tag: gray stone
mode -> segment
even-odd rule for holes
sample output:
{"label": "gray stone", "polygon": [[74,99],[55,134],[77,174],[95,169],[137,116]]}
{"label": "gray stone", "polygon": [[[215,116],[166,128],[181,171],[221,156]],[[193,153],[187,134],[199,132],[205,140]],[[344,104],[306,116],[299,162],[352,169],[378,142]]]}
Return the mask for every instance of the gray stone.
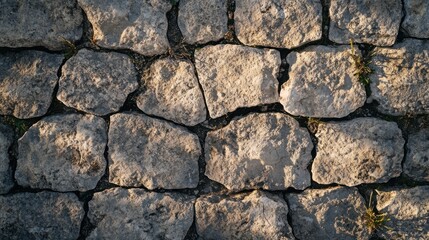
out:
{"label": "gray stone", "polygon": [[387,239],[403,239],[412,240],[429,239],[429,186],[419,186],[408,189],[395,189],[380,191],[378,191],[377,198],[377,210],[381,213],[386,213],[386,215],[390,220],[386,222],[384,227],[380,228],[378,235]]}
{"label": "gray stone", "polygon": [[364,200],[356,188],[338,187],[326,189],[308,189],[301,193],[295,194],[296,193],[287,194],[286,198],[290,208],[291,223],[295,236],[299,239],[317,240],[324,239],[369,239],[370,233],[365,221],[364,216],[366,208]]}
{"label": "gray stone", "polygon": [[76,0],[53,1],[49,0],[40,0],[36,1],[26,0],[16,0],[14,1],[1,1],[0,4],[0,38],[0,47],[13,47],[11,48],[41,46],[53,50],[62,50],[67,48],[67,41],[73,42],[80,39],[82,35],[82,22],[83,20],[82,11],[77,5]]}
{"label": "gray stone", "polygon": [[402,171],[401,163],[404,153],[403,149],[405,141],[402,137],[402,134],[396,123],[373,118],[359,118],[348,121],[325,123],[319,123],[316,135],[318,139],[318,150],[312,166],[312,172],[313,180],[321,184],[327,184],[336,183],[348,186],[355,186],[364,183],[382,183],[400,175]]}
{"label": "gray stone", "polygon": [[287,61],[289,65],[289,80],[282,85],[280,96],[280,101],[288,113],[301,116],[321,118],[340,118],[346,116],[365,104],[366,96],[365,88],[359,81],[348,47],[311,46],[302,51],[290,53],[287,57]]}
{"label": "gray stone", "polygon": [[84,217],[84,212],[83,205],[73,193],[58,193],[45,191],[37,193],[21,193],[5,196],[0,196],[0,238],[12,240],[26,240],[32,239],[36,240],[55,239],[68,239],[73,240],[78,238],[81,224]]}
{"label": "gray stone", "polygon": [[78,0],[79,4],[85,12],[92,25],[94,31],[93,40],[96,44],[102,47],[114,49],[129,49],[143,55],[156,55],[166,53],[169,47],[169,43],[167,37],[167,28],[168,26],[166,14],[171,8],[169,1],[163,0],[145,0],[141,1],[137,0],[122,1],[118,0],[114,1],[94,0]]}
{"label": "gray stone", "polygon": [[372,0],[331,0],[329,10],[330,22],[329,39],[337,43],[344,44],[349,44],[350,39],[358,43],[366,43],[381,46],[390,46],[394,44],[399,30],[402,14],[402,4],[401,0],[383,0],[375,2]]}
{"label": "gray stone", "polygon": [[30,51],[0,53],[0,114],[8,115],[12,115],[18,118],[31,118],[43,116],[47,111],[51,103],[53,91],[58,81],[57,72],[59,70],[63,57],[59,55],[30,50]]}
{"label": "gray stone", "polygon": [[416,181],[429,181],[429,129],[421,129],[418,133],[413,134],[408,137],[406,158],[403,166],[404,173]]}
{"label": "gray stone", "polygon": [[99,52],[95,52],[84,49],[78,52],[77,55],[71,58],[64,64],[59,82],[59,89],[56,97],[66,105],[91,114],[100,115],[106,115],[118,111],[125,101],[128,95],[138,88],[137,72],[128,55],[112,52],[107,53]]}
{"label": "gray stone", "polygon": [[371,66],[375,73],[370,75],[371,85],[371,96],[368,101],[375,100],[380,104],[377,108],[380,112],[391,115],[424,114],[429,113],[429,94],[426,93],[429,86],[429,58],[429,41],[423,41],[411,39],[406,39],[401,43],[396,45],[391,48],[375,48]]}
{"label": "gray stone", "polygon": [[204,92],[209,112],[211,118],[216,118],[233,111],[241,107],[248,107],[278,102],[278,83],[277,78],[281,61],[279,52],[272,49],[260,49],[235,45],[225,44],[212,46],[207,46],[201,49],[195,50],[195,60],[198,76]]}
{"label": "gray stone", "polygon": [[321,39],[322,35],[322,6],[319,0],[238,0],[236,3],[236,9],[234,15],[234,20],[237,37],[243,44],[265,46],[280,48],[295,48],[303,45],[307,43]]}
{"label": "gray stone", "polygon": [[189,61],[185,60],[175,60],[171,58],[166,58],[155,61],[150,67],[148,74],[143,78],[144,84],[144,91],[137,97],[137,106],[146,113],[162,117],[169,120],[186,125],[192,126],[205,121],[207,112],[203,95],[198,82],[193,64]]}
{"label": "gray stone", "polygon": [[10,165],[9,149],[13,142],[14,138],[13,130],[9,127],[0,123],[0,194],[7,193],[14,185],[12,173],[12,169]]}
{"label": "gray stone", "polygon": [[201,154],[201,147],[197,136],[191,133],[186,129],[168,122],[148,117],[142,114],[130,113],[124,114],[120,113],[110,117],[109,140],[109,181],[121,186],[138,187],[143,186],[151,190],[158,188],[171,189],[194,188],[198,185],[199,178],[198,159]]}
{"label": "gray stone", "polygon": [[228,20],[227,11],[227,0],[181,0],[179,3],[178,24],[185,42],[191,44],[203,44],[212,41],[217,41],[223,38],[228,30],[227,25]]}
{"label": "gray stone", "polygon": [[248,189],[284,190],[290,187],[303,190],[310,185],[310,176],[307,167],[311,160],[311,151],[313,147],[308,130],[300,128],[298,122],[291,117],[281,113],[264,113],[260,114],[254,113],[240,119],[234,120],[224,128],[208,133],[205,142],[206,176],[213,180],[221,183],[229,189],[234,191]]}
{"label": "gray stone", "polygon": [[282,240],[291,239],[295,239],[292,233],[292,230],[287,221],[288,208],[286,202],[279,196],[261,191],[253,191],[251,194],[245,193],[226,197],[218,196],[207,196],[198,198],[195,205],[196,215],[196,226],[198,235],[205,239],[262,239],[277,239]]}
{"label": "gray stone", "polygon": [[104,153],[107,140],[107,126],[104,119],[90,115],[69,114],[65,115],[56,115],[47,117],[34,124],[18,141],[18,153],[17,166],[15,177],[19,185],[26,187],[49,189],[60,191],[87,191],[95,188],[98,182],[105,172],[106,166],[106,161],[104,157]]}
{"label": "gray stone", "polygon": [[409,36],[419,38],[429,38],[429,2],[426,0],[404,0],[405,17],[402,23],[401,27],[407,32]]}
{"label": "gray stone", "polygon": [[192,225],[194,214],[194,197],[178,193],[165,193],[147,192],[141,189],[131,189],[113,188],[101,192],[95,193],[93,198],[89,203],[89,209],[88,216],[91,223],[95,225],[95,229],[90,234],[88,239],[164,239],[171,240],[175,239],[180,240],[184,239],[188,230]]}

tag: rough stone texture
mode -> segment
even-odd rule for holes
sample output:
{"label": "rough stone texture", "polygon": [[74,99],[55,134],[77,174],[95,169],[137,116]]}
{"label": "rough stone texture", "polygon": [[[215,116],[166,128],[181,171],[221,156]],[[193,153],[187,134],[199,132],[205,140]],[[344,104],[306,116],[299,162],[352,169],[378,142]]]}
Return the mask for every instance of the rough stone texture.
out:
{"label": "rough stone texture", "polygon": [[13,47],[11,48],[24,47],[42,46],[52,50],[59,50],[67,48],[65,39],[72,42],[80,39],[82,35],[82,22],[83,18],[81,9],[77,5],[76,0],[53,1],[49,0],[39,0],[37,1],[25,0],[5,1],[0,1],[0,47]]}
{"label": "rough stone texture", "polygon": [[271,49],[260,49],[229,44],[225,45],[222,44],[213,46],[207,46],[201,49],[195,50],[195,59],[198,76],[203,89],[211,118],[216,118],[233,111],[241,107],[248,107],[271,103],[278,102],[278,83],[277,78],[281,61],[279,52]]}
{"label": "rough stone texture", "polygon": [[366,96],[365,89],[355,74],[355,68],[348,46],[341,47],[313,46],[307,48],[300,52],[292,52],[287,57],[287,61],[289,65],[289,80],[282,85],[282,89],[280,95],[280,101],[288,113],[301,116],[321,118],[340,118],[346,116],[365,104]]}
{"label": "rough stone texture", "polygon": [[420,186],[408,189],[397,190],[393,189],[384,191],[378,191],[377,200],[377,210],[382,213],[386,213],[390,220],[386,222],[386,227],[391,229],[382,228],[378,233],[378,234],[386,239],[406,239],[412,240],[429,239],[429,186]]}
{"label": "rough stone texture", "polygon": [[166,58],[155,61],[150,67],[149,73],[143,78],[144,84],[144,91],[137,97],[137,106],[146,113],[162,117],[173,121],[179,123],[192,126],[202,122],[206,119],[206,108],[203,95],[198,82],[193,65],[190,61],[184,60],[175,60],[170,58]]}
{"label": "rough stone texture", "polygon": [[11,166],[10,165],[10,159],[8,151],[12,144],[13,140],[13,130],[9,127],[0,123],[0,194],[7,193],[14,185]]}
{"label": "rough stone texture", "polygon": [[18,142],[18,152],[17,166],[15,177],[19,185],[26,187],[49,189],[60,191],[87,191],[95,188],[97,183],[105,172],[106,166],[106,161],[104,157],[104,153],[107,140],[107,127],[104,119],[90,115],[68,114],[66,115],[56,115],[47,117],[34,124],[24,135]]}
{"label": "rough stone texture", "polygon": [[141,189],[131,189],[113,188],[94,194],[93,198],[89,203],[89,210],[88,215],[90,222],[94,224],[95,228],[90,234],[88,239],[154,239],[183,240],[193,221],[194,211],[194,198],[180,193],[165,193],[147,192]]}
{"label": "rough stone texture", "polygon": [[56,54],[51,54],[38,51],[23,51],[21,52],[10,52],[0,53],[0,114],[8,115],[12,115],[18,118],[30,118],[42,116],[46,113],[50,105],[54,88],[58,82],[57,72],[62,62],[63,56]]}
{"label": "rough stone texture", "polygon": [[308,189],[301,193],[295,194],[287,194],[286,196],[290,209],[291,222],[295,236],[299,239],[317,240],[324,239],[369,239],[370,233],[363,217],[365,213],[365,202],[363,198],[359,193],[356,188],[337,187],[328,189]]}
{"label": "rough stone texture", "polygon": [[277,239],[282,240],[291,239],[295,239],[291,229],[287,221],[288,208],[286,202],[280,197],[276,195],[259,191],[254,191],[250,194],[245,193],[228,197],[214,196],[210,196],[198,198],[195,205],[196,215],[196,223],[197,233],[204,239],[268,239]]}
{"label": "rough stone texture", "polygon": [[62,69],[62,75],[59,81],[59,89],[56,97],[66,105],[82,111],[97,115],[106,115],[118,111],[125,101],[129,93],[133,92],[138,88],[137,71],[127,55],[113,52],[105,53],[92,51],[84,49],[78,52],[77,55],[69,59],[64,65]]}
{"label": "rough stone texture", "polygon": [[401,162],[403,158],[403,149],[405,141],[402,137],[402,134],[396,123],[373,118],[359,118],[348,121],[342,122],[322,123],[318,125],[318,129],[316,136],[318,139],[318,150],[312,166],[312,172],[313,180],[321,184],[327,184],[336,183],[348,186],[355,186],[364,183],[380,183],[385,182],[394,177],[398,177],[402,172]]}
{"label": "rough stone texture", "polygon": [[300,128],[298,122],[291,117],[280,113],[266,113],[264,114],[251,114],[243,118],[233,121],[226,127],[208,133],[205,142],[206,175],[211,179],[221,183],[231,190],[239,190],[260,188],[270,190],[284,190],[291,186],[297,189],[303,189],[310,186],[310,176],[307,167],[312,158],[310,153],[313,147],[308,130]]}
{"label": "rough stone texture", "polygon": [[419,38],[429,38],[429,2],[426,0],[404,0],[405,13],[405,17],[402,23],[401,27],[407,32],[409,36]]}
{"label": "rough stone texture", "polygon": [[401,43],[396,45],[391,48],[375,48],[371,66],[376,74],[370,74],[371,84],[371,96],[369,102],[373,99],[379,103],[378,110],[383,113],[393,115],[420,114],[425,114],[429,113],[429,95],[427,91],[429,87],[429,41],[423,41],[411,39],[406,39]]}
{"label": "rough stone texture", "polygon": [[167,28],[168,26],[166,14],[171,8],[169,1],[161,0],[145,0],[141,1],[137,0],[121,1],[89,0],[78,0],[79,4],[85,12],[93,27],[94,33],[93,40],[98,45],[102,47],[116,49],[128,49],[144,55],[156,55],[166,53],[169,47],[169,43],[167,37]]}
{"label": "rough stone texture", "polygon": [[236,3],[236,8],[234,16],[234,20],[237,37],[243,43],[247,45],[255,45],[282,48],[296,48],[309,42],[321,39],[322,35],[322,6],[319,0],[238,0]]}
{"label": "rough stone texture", "polygon": [[203,44],[212,41],[217,41],[223,38],[225,34],[228,30],[227,25],[228,20],[227,11],[227,0],[181,0],[179,3],[178,24],[185,42],[191,44]]}
{"label": "rough stone texture", "polygon": [[408,137],[406,158],[403,166],[404,170],[404,173],[410,177],[414,180],[419,181],[429,181],[429,129],[421,129],[418,133],[413,134]]}
{"label": "rough stone texture", "polygon": [[75,194],[69,193],[45,192],[35,193],[19,193],[12,195],[4,196],[0,196],[0,239],[16,240],[31,239],[39,240],[52,239],[78,239],[80,228],[84,215],[83,203],[79,202]]}
{"label": "rough stone texture", "polygon": [[129,114],[116,114],[110,117],[109,140],[109,181],[121,186],[132,186],[137,187],[144,186],[150,190],[158,188],[171,189],[194,188],[197,186],[199,180],[198,159],[201,154],[201,148],[197,136],[191,133],[184,128],[164,121],[148,117],[142,114],[131,113]]}
{"label": "rough stone texture", "polygon": [[337,43],[344,44],[348,44],[351,38],[354,42],[371,44],[379,46],[390,46],[394,44],[399,30],[402,14],[402,5],[401,0],[381,0],[376,3],[372,0],[363,0],[359,1],[355,0],[331,0],[329,11],[330,21],[329,39]]}

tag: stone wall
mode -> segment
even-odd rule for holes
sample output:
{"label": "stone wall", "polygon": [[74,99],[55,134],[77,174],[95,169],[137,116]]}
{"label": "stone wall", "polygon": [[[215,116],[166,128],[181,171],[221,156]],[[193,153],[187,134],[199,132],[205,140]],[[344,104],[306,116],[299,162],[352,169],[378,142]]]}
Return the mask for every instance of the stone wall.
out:
{"label": "stone wall", "polygon": [[0,2],[0,239],[380,239],[429,239],[429,1],[421,0],[171,0],[135,0],[121,1],[83,0],[19,0]]}

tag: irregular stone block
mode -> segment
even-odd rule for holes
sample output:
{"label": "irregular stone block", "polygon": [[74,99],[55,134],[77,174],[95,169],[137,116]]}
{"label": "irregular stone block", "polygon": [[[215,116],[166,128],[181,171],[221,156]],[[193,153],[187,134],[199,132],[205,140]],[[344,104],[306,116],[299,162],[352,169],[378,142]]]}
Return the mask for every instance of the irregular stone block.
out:
{"label": "irregular stone block", "polygon": [[348,47],[311,46],[302,51],[290,53],[287,57],[287,61],[289,65],[289,80],[282,85],[280,96],[280,101],[288,113],[301,116],[321,118],[340,118],[346,116],[365,104],[366,96],[365,88],[359,81]]}
{"label": "irregular stone block", "polygon": [[194,211],[194,198],[180,193],[165,193],[147,192],[141,189],[131,189],[113,188],[101,192],[95,193],[93,198],[89,203],[89,208],[88,217],[91,223],[95,225],[95,229],[89,234],[88,239],[172,239],[183,240],[193,221]]}
{"label": "irregular stone block", "polygon": [[227,197],[215,196],[208,196],[198,198],[195,205],[196,211],[196,227],[198,235],[207,240],[212,239],[280,239],[284,240],[289,239],[295,239],[292,233],[292,230],[287,221],[288,207],[285,201],[279,196],[261,191],[254,191],[250,194],[244,193]]}
{"label": "irregular stone block", "polygon": [[184,128],[165,121],[148,117],[142,114],[130,113],[124,114],[120,113],[110,117],[109,140],[109,181],[115,184],[122,186],[137,187],[144,186],[150,190],[158,188],[171,189],[194,188],[198,185],[199,177],[198,159],[201,154],[201,147],[197,136]]}
{"label": "irregular stone block", "polygon": [[15,177],[19,185],[26,187],[37,188],[50,189],[58,191],[87,191],[95,188],[98,182],[104,174],[106,167],[106,161],[104,157],[104,153],[107,140],[107,127],[105,121],[101,118],[90,115],[70,114],[65,115],[55,115],[44,118],[32,126],[18,141],[18,147],[19,155],[17,161],[17,166]]}
{"label": "irregular stone block", "polygon": [[255,189],[260,188],[268,190],[284,190],[291,186],[297,189],[304,189],[310,185],[310,176],[307,167],[312,158],[310,153],[313,147],[308,130],[300,128],[298,122],[291,117],[280,113],[270,113],[258,114],[254,113],[240,119],[234,120],[224,128],[207,133],[205,145],[206,175],[213,180],[221,183],[231,190]]}
{"label": "irregular stone block", "polygon": [[350,39],[359,43],[366,43],[379,46],[390,46],[394,44],[399,30],[402,14],[402,4],[401,0],[383,0],[375,2],[371,0],[352,1],[348,0],[331,0],[329,10],[330,22],[329,39],[334,42],[342,44],[349,44]]}
{"label": "irregular stone block", "polygon": [[299,239],[317,240],[324,239],[342,239],[346,240],[363,239],[369,239],[370,235],[369,229],[366,225],[364,218],[366,208],[364,199],[359,193],[356,188],[336,187],[327,189],[308,189],[301,193],[295,194],[296,193],[287,194],[286,198],[290,208],[291,223],[295,236]]}
{"label": "irregular stone block", "polygon": [[0,4],[0,38],[0,47],[13,47],[11,48],[43,46],[51,50],[60,50],[67,49],[67,41],[73,42],[79,40],[82,35],[82,24],[83,18],[81,9],[77,5],[76,0],[53,1],[49,0],[40,0],[36,1],[26,0],[16,0],[14,1],[1,1]]}
{"label": "irregular stone block", "polygon": [[240,0],[236,2],[236,9],[234,15],[234,21],[237,37],[243,44],[264,46],[280,48],[295,48],[303,45],[307,43],[321,39],[322,35],[322,6],[319,0]]}
{"label": "irregular stone block", "polygon": [[123,1],[87,0],[78,0],[79,4],[85,12],[93,27],[94,32],[93,41],[98,45],[102,47],[114,49],[128,49],[144,55],[156,55],[166,53],[169,47],[169,43],[167,37],[167,30],[168,24],[166,14],[171,8],[169,1],[161,0],[146,0],[142,1],[136,0]]}
{"label": "irregular stone block", "polygon": [[12,129],[6,125],[0,124],[0,194],[7,193],[14,185],[12,169],[10,165],[9,149],[13,143],[13,139],[14,135]]}
{"label": "irregular stone block", "polygon": [[47,111],[51,103],[53,92],[58,80],[57,72],[61,65],[63,57],[61,55],[45,53],[40,51],[33,51],[29,51],[0,53],[0,113],[6,115],[12,115],[18,118],[31,118],[43,116]]}
{"label": "irregular stone block", "polygon": [[404,0],[405,17],[403,21],[401,26],[409,36],[419,38],[429,38],[429,2],[425,0]]}
{"label": "irregular stone block", "polygon": [[375,100],[379,103],[378,110],[383,113],[396,116],[410,114],[414,115],[419,114],[425,114],[429,113],[429,94],[426,93],[429,86],[429,58],[429,41],[423,41],[411,39],[406,39],[401,43],[396,45],[391,48],[375,48],[371,66],[375,73],[370,75],[371,85],[371,96],[368,101]]}
{"label": "irregular stone block", "polygon": [[178,25],[183,36],[185,42],[191,44],[203,44],[212,41],[217,41],[222,39],[228,30],[227,25],[228,20],[227,11],[227,0],[183,0],[179,2]]}
{"label": "irregular stone block", "polygon": [[404,170],[404,173],[416,181],[429,181],[429,129],[422,129],[416,133],[409,136],[407,144],[407,151],[405,161],[403,166]]}
{"label": "irregular stone block", "polygon": [[312,172],[313,180],[321,184],[327,184],[336,183],[348,186],[355,186],[364,183],[379,183],[386,182],[390,179],[399,176],[402,171],[401,162],[403,158],[403,149],[405,141],[402,137],[402,134],[396,123],[373,118],[359,118],[348,121],[340,122],[322,123],[318,125],[318,129],[316,136],[318,139],[318,150],[312,166]]}
{"label": "irregular stone block", "polygon": [[57,98],[66,105],[91,114],[100,115],[106,115],[118,111],[125,101],[128,95],[138,88],[137,71],[127,55],[113,52],[106,53],[102,52],[96,52],[84,49],[78,52],[77,55],[69,59],[64,65],[62,69],[62,76],[60,77]]}
{"label": "irregular stone block", "polygon": [[84,215],[83,203],[80,202],[74,193],[58,193],[45,191],[37,193],[21,193],[5,196],[0,196],[0,235],[2,239],[18,240],[27,239],[45,240],[46,239],[52,240],[57,239],[68,239],[73,240],[79,237],[80,228]]}
{"label": "irregular stone block", "polygon": [[260,49],[235,45],[225,44],[212,46],[207,46],[201,49],[195,50],[195,60],[198,76],[204,92],[209,112],[211,118],[216,118],[233,111],[241,107],[248,107],[278,102],[278,83],[277,78],[281,61],[279,52],[272,49]]}
{"label": "irregular stone block", "polygon": [[155,61],[150,67],[149,72],[143,79],[144,83],[144,89],[137,99],[137,106],[146,113],[162,117],[173,121],[179,123],[192,126],[205,121],[207,112],[203,95],[198,82],[193,64],[189,61],[185,60],[175,60],[170,58],[166,58]]}

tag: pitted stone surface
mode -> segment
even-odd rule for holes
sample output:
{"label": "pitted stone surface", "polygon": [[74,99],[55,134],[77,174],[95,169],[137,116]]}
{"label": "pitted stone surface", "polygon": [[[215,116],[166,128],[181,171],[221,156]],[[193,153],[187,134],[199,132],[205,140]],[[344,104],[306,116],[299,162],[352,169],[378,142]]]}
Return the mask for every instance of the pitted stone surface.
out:
{"label": "pitted stone surface", "polygon": [[287,57],[287,61],[290,66],[289,71],[289,80],[282,85],[280,96],[280,101],[288,113],[301,116],[321,118],[340,118],[346,116],[365,104],[366,96],[365,89],[358,79],[348,47],[337,47],[317,46],[315,47],[309,47],[300,52],[292,52]]}
{"label": "pitted stone surface", "polygon": [[410,177],[414,180],[419,181],[429,181],[429,129],[421,129],[418,133],[413,134],[408,137],[406,158],[403,166],[404,170],[404,173]]}
{"label": "pitted stone surface", "polygon": [[250,194],[245,193],[226,197],[216,196],[215,195],[198,198],[195,205],[196,215],[196,226],[198,235],[207,240],[212,239],[279,239],[283,240],[290,239],[295,239],[291,229],[287,221],[288,207],[285,201],[279,196],[261,191],[254,191]]}
{"label": "pitted stone surface", "polygon": [[12,169],[10,165],[9,148],[11,147],[13,140],[13,130],[9,127],[0,123],[0,194],[7,193],[14,185],[13,177],[12,173]]}
{"label": "pitted stone surface", "polygon": [[217,41],[222,39],[228,30],[227,25],[228,20],[227,11],[227,0],[181,0],[179,3],[178,24],[185,42],[191,44],[203,44],[212,41]]}
{"label": "pitted stone surface", "polygon": [[243,44],[265,46],[281,48],[295,48],[303,45],[307,43],[321,39],[322,35],[322,6],[319,0],[237,0],[234,16],[234,20],[237,37]]}
{"label": "pitted stone surface", "polygon": [[407,32],[409,36],[419,38],[429,38],[429,1],[423,0],[404,0],[405,13],[405,17],[402,23],[401,27]]}
{"label": "pitted stone surface", "polygon": [[191,133],[184,128],[165,121],[148,117],[142,114],[130,113],[125,114],[116,114],[110,117],[109,140],[109,181],[121,186],[129,186],[137,187],[144,186],[150,190],[158,188],[171,189],[194,188],[198,185],[199,178],[198,159],[201,154],[201,147],[197,136]]}
{"label": "pitted stone surface", "polygon": [[105,121],[101,118],[90,115],[70,114],[65,115],[55,115],[44,118],[31,127],[18,142],[18,152],[17,166],[15,177],[19,185],[26,187],[37,188],[50,189],[58,191],[87,191],[95,188],[97,183],[105,172],[106,164],[104,153],[107,140],[107,127]]}
{"label": "pitted stone surface", "polygon": [[260,188],[268,190],[284,190],[291,186],[297,189],[304,189],[310,185],[310,176],[307,167],[312,158],[310,153],[313,147],[308,130],[300,128],[298,122],[291,117],[280,113],[270,113],[258,114],[254,113],[240,119],[234,120],[224,128],[208,133],[205,141],[206,176],[213,180],[221,183],[231,190],[255,189]]}
{"label": "pitted stone surface", "polygon": [[89,203],[89,209],[88,216],[91,223],[95,225],[95,229],[90,234],[88,239],[159,239],[180,240],[184,239],[188,230],[192,225],[194,213],[194,198],[180,193],[165,193],[147,192],[141,189],[131,189],[113,188],[101,192],[95,193],[93,198]]}
{"label": "pitted stone surface", "polygon": [[387,228],[383,228],[378,231],[378,235],[386,239],[407,239],[412,240],[429,239],[429,226],[428,222],[429,216],[429,186],[420,186],[408,189],[394,189],[382,191],[378,191],[377,200],[377,210],[382,213],[386,213],[390,220],[385,223]]}
{"label": "pitted stone surface", "polygon": [[17,0],[13,1],[0,1],[0,47],[13,47],[11,48],[41,46],[53,50],[67,49],[66,40],[73,42],[79,40],[82,35],[82,24],[83,18],[81,9],[78,6],[76,0],[53,1],[49,0],[41,0],[37,1],[25,0]]}
{"label": "pitted stone surface", "polygon": [[295,236],[299,239],[317,240],[324,239],[369,239],[370,235],[369,228],[367,227],[363,217],[366,209],[364,199],[359,193],[356,188],[338,187],[327,189],[308,189],[301,193],[295,194],[287,194],[286,198],[289,204],[292,228],[293,228]]}
{"label": "pitted stone surface", "polygon": [[220,117],[241,107],[249,107],[271,103],[278,102],[278,83],[277,78],[281,61],[279,52],[271,49],[260,49],[235,45],[225,44],[211,46],[207,46],[201,49],[195,50],[195,60],[198,76],[204,92],[209,112],[211,118],[215,118]]}
{"label": "pitted stone surface", "polygon": [[371,66],[374,70],[375,74],[370,74],[371,84],[371,95],[370,100],[376,100],[380,105],[377,107],[380,112],[391,115],[401,115],[412,114],[412,115],[429,113],[429,95],[427,89],[429,89],[429,41],[423,41],[411,39],[406,39],[401,43],[396,45],[391,48],[375,48]]}
{"label": "pitted stone surface", "polygon": [[21,52],[12,52],[0,53],[0,113],[6,115],[12,115],[18,118],[28,118],[39,117],[45,114],[50,106],[53,92],[58,80],[57,73],[62,62],[63,57],[58,54],[51,54],[38,51],[23,51]]}
{"label": "pitted stone surface", "polygon": [[19,240],[28,239],[42,240],[67,239],[73,240],[79,237],[80,228],[84,215],[83,203],[80,202],[75,194],[71,193],[62,193],[48,192],[47,191],[36,193],[18,193],[6,196],[0,196],[0,235],[1,239]]}
{"label": "pitted stone surface", "polygon": [[175,60],[171,58],[166,58],[155,61],[150,67],[149,73],[143,79],[144,91],[137,97],[137,106],[143,111],[148,114],[159,116],[173,121],[179,123],[192,126],[202,122],[206,119],[206,109],[203,95],[198,82],[193,64],[187,60]]}
{"label": "pitted stone surface", "polygon": [[91,114],[100,115],[106,115],[118,111],[125,101],[128,95],[138,88],[137,71],[127,55],[113,52],[105,53],[92,51],[84,49],[78,52],[77,55],[69,59],[64,65],[62,69],[62,75],[59,81],[59,89],[56,97],[66,105]]}
{"label": "pitted stone surface", "polygon": [[403,158],[403,149],[405,141],[402,137],[402,134],[396,123],[373,118],[359,118],[348,121],[342,122],[322,123],[318,125],[318,129],[316,136],[318,139],[318,150],[312,166],[312,172],[313,180],[321,184],[327,184],[336,183],[348,186],[355,186],[364,183],[380,183],[385,182],[394,177],[398,177],[402,171],[401,162]]}
{"label": "pitted stone surface", "polygon": [[156,55],[166,53],[169,47],[169,43],[167,37],[167,28],[168,26],[166,14],[171,8],[169,1],[161,0],[137,0],[121,1],[117,0],[113,1],[97,0],[78,0],[79,4],[85,12],[93,27],[94,32],[93,41],[98,45],[102,47],[116,49],[129,49],[143,55]]}
{"label": "pitted stone surface", "polygon": [[384,0],[375,2],[371,0],[352,1],[348,0],[332,0],[330,3],[329,13],[330,19],[329,39],[334,42],[342,44],[349,44],[351,38],[355,42],[362,43],[366,43],[379,46],[390,46],[394,44],[399,30],[402,14],[402,5],[401,0]]}

